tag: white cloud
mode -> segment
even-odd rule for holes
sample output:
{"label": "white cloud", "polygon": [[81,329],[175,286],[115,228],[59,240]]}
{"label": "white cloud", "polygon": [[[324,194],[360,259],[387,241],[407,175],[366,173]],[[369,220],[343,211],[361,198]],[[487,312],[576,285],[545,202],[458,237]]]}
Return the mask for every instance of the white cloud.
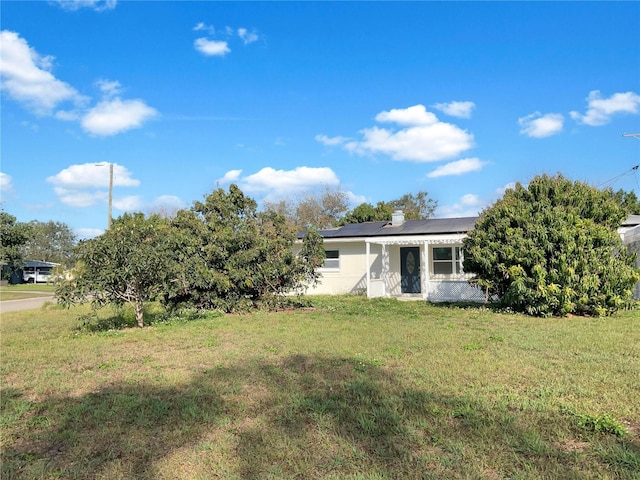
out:
{"label": "white cloud", "polygon": [[520,133],[533,138],[545,138],[556,134],[562,131],[564,122],[564,118],[563,115],[556,113],[550,113],[542,115],[539,111],[523,117],[519,118],[518,122],[521,127]]}
{"label": "white cloud", "polygon": [[0,193],[7,193],[13,191],[12,178],[11,176],[2,172],[0,172]]}
{"label": "white cloud", "polygon": [[401,125],[431,125],[437,123],[438,121],[437,117],[432,112],[427,112],[424,105],[417,105],[404,109],[393,109],[389,111],[380,112],[375,118],[377,122],[390,122],[397,123]]}
{"label": "white cloud", "polygon": [[349,140],[347,137],[338,136],[334,137],[329,137],[323,134],[319,134],[315,136],[315,140],[327,146],[337,146],[343,144]]}
{"label": "white cloud", "polygon": [[602,98],[600,91],[596,90],[590,92],[587,98],[588,104],[587,112],[583,115],[576,111],[570,112],[571,117],[579,123],[581,123],[592,126],[598,126],[606,124],[610,122],[613,115],[620,114],[637,114],[640,110],[640,96],[634,92],[616,93],[608,98]]}
{"label": "white cloud", "polygon": [[[90,98],[81,95],[70,85],[57,79],[51,72],[53,57],[49,56],[43,57],[30,47],[27,42],[16,33],[4,30],[0,34],[0,73],[2,80],[1,87],[9,96],[22,103],[37,115],[53,115],[57,119],[65,121],[81,121],[82,128],[89,133],[102,136],[114,135],[140,126],[147,120],[157,114],[156,110],[148,106],[141,100],[122,100],[118,96],[123,88],[118,81],[106,80],[98,80],[96,84],[103,94],[103,100],[92,108],[85,110]],[[76,108],[54,111],[61,103],[72,102]]]}
{"label": "white cloud", "polygon": [[216,183],[222,185],[229,184],[237,180],[240,176],[243,170],[239,169],[237,170],[231,170],[225,173],[225,175],[216,181]]}
{"label": "white cloud", "polygon": [[128,212],[141,211],[143,207],[143,203],[141,197],[136,195],[131,195],[133,196],[128,196],[113,198],[113,208],[121,211]]}
{"label": "white cloud", "polygon": [[460,204],[466,206],[477,206],[482,205],[482,201],[478,195],[474,194],[466,194],[462,196],[460,200]]}
{"label": "white cloud", "polygon": [[115,8],[118,0],[55,0],[63,9],[71,11],[76,11],[82,8],[90,8],[96,11],[101,11],[110,10]]}
{"label": "white cloud", "polygon": [[38,115],[47,115],[62,102],[70,101],[78,105],[85,103],[87,99],[81,95],[71,86],[65,82],[58,80],[51,72],[54,57],[40,55],[18,34],[4,29],[0,34],[0,75],[2,79],[1,88],[17,101],[23,103]]}
{"label": "white cloud", "polygon": [[[99,164],[89,163],[77,165],[72,165],[53,176],[48,177],[47,182],[54,184],[54,192],[62,203],[74,207],[89,207],[99,203],[108,203],[109,173],[109,163],[103,163]],[[113,163],[113,187],[135,187],[140,185],[140,181],[131,177],[131,173],[126,167]],[[125,196],[111,199],[114,208],[123,211],[132,211],[141,209],[142,203],[139,196]]]}
{"label": "white cloud", "polygon": [[468,101],[455,101],[448,103],[438,103],[432,106],[448,115],[461,118],[470,118],[472,113],[473,108],[475,108],[474,102]]}
{"label": "white cloud", "polygon": [[274,192],[279,194],[283,193],[299,191],[322,185],[339,185],[339,179],[330,167],[310,167],[302,166],[291,170],[276,170],[270,167],[266,167],[254,174],[242,178],[241,182],[243,190],[250,192]]}
{"label": "white cloud", "polygon": [[102,91],[105,98],[111,98],[118,95],[122,92],[122,86],[119,81],[114,81],[103,79],[96,81],[96,84],[101,91]]}
{"label": "white cloud", "polygon": [[444,176],[459,175],[475,171],[480,171],[487,162],[483,162],[476,158],[467,158],[445,164],[439,167],[427,174],[427,178],[436,178]]}
{"label": "white cloud", "polygon": [[206,25],[204,22],[200,22],[192,29],[195,31],[205,31],[212,35],[216,32],[213,26]]}
{"label": "white cloud", "polygon": [[413,127],[397,131],[375,127],[361,131],[364,137],[362,141],[354,141],[346,143],[345,147],[348,151],[362,155],[379,153],[389,155],[395,160],[406,160],[420,162],[432,162],[454,157],[473,147],[473,136],[453,125],[447,123],[439,122],[433,125]]}
{"label": "white cloud", "polygon": [[96,237],[102,234],[104,231],[103,229],[89,228],[76,228],[74,230],[79,239],[87,239]]}
{"label": "white cloud", "polygon": [[89,207],[99,202],[106,201],[108,197],[107,193],[102,191],[91,191],[71,189],[57,186],[54,187],[54,191],[59,200],[66,205],[73,207]]}
{"label": "white cloud", "polygon": [[199,52],[207,56],[217,56],[222,57],[231,52],[229,41],[239,38],[245,46],[255,42],[259,39],[259,35],[254,31],[250,31],[243,27],[235,29],[229,26],[227,26],[216,34],[216,30],[213,26],[207,25],[203,22],[199,22],[193,29],[195,31],[203,31],[210,37],[216,36],[226,38],[223,40],[204,37],[197,38],[194,42],[194,48]]}
{"label": "white cloud", "polygon": [[[105,163],[99,164],[90,163],[72,165],[53,176],[47,177],[47,182],[51,183],[59,187],[71,189],[108,188],[109,184],[109,164]],[[131,177],[131,173],[126,167],[117,164],[113,164],[113,183],[114,187],[134,187],[140,185],[140,181]]]}
{"label": "white cloud", "polygon": [[403,109],[396,109],[380,112],[375,119],[380,122],[394,122],[406,127],[398,130],[394,130],[387,128],[374,127],[361,130],[363,139],[359,141],[352,140],[344,143],[344,148],[349,152],[361,155],[374,154],[383,154],[388,155],[395,160],[405,160],[419,162],[427,162],[438,161],[454,157],[474,146],[473,135],[455,125],[439,121],[433,113],[427,112],[423,104]]}
{"label": "white cloud", "polygon": [[195,49],[201,53],[207,56],[223,56],[231,51],[226,41],[220,41],[210,40],[206,38],[202,37],[195,40],[194,45]]}
{"label": "white cloud", "polygon": [[477,216],[482,209],[486,206],[486,202],[484,201],[477,195],[469,193],[462,196],[459,201],[452,205],[439,206],[436,211],[436,217],[445,218],[460,217]]}
{"label": "white cloud", "polygon": [[185,203],[179,197],[171,195],[161,195],[153,200],[151,203],[151,208],[159,208],[171,210],[177,210],[181,209],[185,207]]}
{"label": "white cloud", "polygon": [[501,187],[496,188],[495,192],[498,196],[502,197],[508,189],[515,189],[516,183],[514,182],[510,182]]}
{"label": "white cloud", "polygon": [[368,201],[367,197],[361,195],[357,195],[350,191],[346,191],[348,192],[345,192],[347,196],[347,200],[349,204],[350,205],[354,206],[354,207],[362,204],[363,203],[367,203]]}
{"label": "white cloud", "polygon": [[[286,197],[297,194],[313,192],[325,188],[340,187],[340,180],[330,167],[310,167],[302,166],[289,170],[277,170],[270,167],[266,167],[253,174],[243,177],[241,176],[242,170],[232,170],[226,173],[224,177],[218,180],[217,184],[230,183],[237,183],[243,191],[259,196],[260,202],[274,202]],[[367,201],[366,197],[357,195],[350,191],[344,191],[350,204],[355,206]]]}
{"label": "white cloud", "polygon": [[237,33],[240,38],[241,38],[245,45],[252,43],[258,40],[258,35],[254,32],[250,32],[245,28],[238,28]]}
{"label": "white cloud", "polygon": [[147,105],[141,99],[133,100],[122,100],[118,97],[111,99],[103,100],[90,110],[82,119],[81,124],[83,129],[88,133],[100,136],[111,136],[135,128],[139,128],[147,120],[157,115],[158,112],[153,108]]}
{"label": "white cloud", "polygon": [[[72,165],[53,176],[47,177],[47,182],[53,184],[55,193],[61,202],[72,207],[89,207],[99,203],[104,204],[108,203],[109,171],[109,163],[87,163],[79,165]],[[185,207],[185,203],[178,197],[173,195],[162,195],[149,202],[138,195],[129,195],[125,196],[112,196],[112,206],[115,210],[131,212],[135,211],[164,212],[176,211]],[[131,173],[126,167],[113,163],[113,187],[136,187],[140,185],[140,181],[132,177]]]}

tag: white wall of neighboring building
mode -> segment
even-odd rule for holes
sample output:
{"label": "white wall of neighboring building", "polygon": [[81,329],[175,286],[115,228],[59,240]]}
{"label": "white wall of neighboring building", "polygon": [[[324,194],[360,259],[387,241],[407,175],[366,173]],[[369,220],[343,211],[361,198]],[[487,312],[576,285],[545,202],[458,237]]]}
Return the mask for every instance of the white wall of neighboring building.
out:
{"label": "white wall of neighboring building", "polygon": [[[636,253],[636,257],[635,266],[640,269],[640,225],[639,225],[632,228],[625,230],[622,235],[624,245],[628,248],[631,252]],[[640,281],[636,283],[633,295],[634,298],[640,300]]]}

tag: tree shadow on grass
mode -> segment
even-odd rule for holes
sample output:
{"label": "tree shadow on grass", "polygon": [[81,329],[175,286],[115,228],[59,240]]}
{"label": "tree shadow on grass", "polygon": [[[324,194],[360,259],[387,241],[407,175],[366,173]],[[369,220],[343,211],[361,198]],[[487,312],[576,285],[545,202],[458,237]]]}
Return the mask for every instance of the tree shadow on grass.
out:
{"label": "tree shadow on grass", "polygon": [[98,391],[75,397],[64,396],[50,397],[40,402],[29,402],[17,391],[3,393],[3,413],[22,407],[25,421],[18,425],[9,447],[4,450],[0,478],[109,478],[108,471],[119,472],[120,478],[155,478],[153,463],[178,447],[187,445],[223,411],[224,403],[212,386],[199,382],[184,387],[166,388],[143,384],[127,384],[104,387]]}
{"label": "tree shadow on grass", "polygon": [[[191,452],[214,431],[222,431],[228,448],[218,451],[217,468],[204,461],[195,467],[199,478],[358,478],[499,478],[523,471],[551,478],[580,478],[580,456],[549,438],[547,425],[525,423],[512,411],[482,404],[478,399],[446,396],[425,389],[409,388],[392,370],[360,358],[294,355],[283,359],[257,357],[223,366],[201,369],[187,385],[165,387],[147,383],[107,385],[97,391],[75,396],[53,396],[34,403],[13,388],[2,391],[3,462],[0,472],[2,478],[191,478],[185,474],[167,472],[158,462],[177,452]],[[633,478],[634,459],[640,455],[637,443],[625,442],[622,458],[614,469],[618,478]],[[550,424],[563,419],[540,416],[539,420]],[[620,452],[608,449],[609,456]],[[609,467],[602,462],[603,473]]]}
{"label": "tree shadow on grass", "polygon": [[[130,305],[118,307],[112,307],[108,306],[97,310],[92,310],[88,313],[78,317],[79,323],[74,329],[79,332],[88,332],[93,333],[117,330],[122,330],[128,328],[138,328],[136,316]],[[206,317],[210,318],[223,315],[216,311],[207,311],[192,309],[184,309],[177,311],[168,311],[157,303],[152,302],[145,305],[144,314],[144,320],[145,326],[149,326],[174,321],[186,322],[190,321],[199,320]]]}

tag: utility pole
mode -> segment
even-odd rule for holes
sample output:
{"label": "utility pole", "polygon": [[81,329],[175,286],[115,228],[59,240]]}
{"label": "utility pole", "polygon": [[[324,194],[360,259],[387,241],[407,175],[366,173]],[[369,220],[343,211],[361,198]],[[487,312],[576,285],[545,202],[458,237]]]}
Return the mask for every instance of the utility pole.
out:
{"label": "utility pole", "polygon": [[113,163],[109,163],[109,185],[108,208],[108,228],[110,228],[112,223],[112,203],[113,181]]}

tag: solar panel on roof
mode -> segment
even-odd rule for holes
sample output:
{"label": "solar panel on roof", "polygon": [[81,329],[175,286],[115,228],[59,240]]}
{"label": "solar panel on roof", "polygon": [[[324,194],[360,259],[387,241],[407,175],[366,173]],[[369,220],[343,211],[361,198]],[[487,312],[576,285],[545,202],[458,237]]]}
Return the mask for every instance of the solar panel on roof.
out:
{"label": "solar panel on roof", "polygon": [[[323,238],[350,238],[384,236],[395,236],[429,234],[465,233],[473,229],[476,221],[478,217],[461,217],[457,218],[442,218],[419,220],[407,220],[401,225],[397,226],[393,226],[388,222],[370,222],[350,224],[338,228],[322,230],[319,232]],[[305,232],[298,233],[298,238],[303,238]]]}

